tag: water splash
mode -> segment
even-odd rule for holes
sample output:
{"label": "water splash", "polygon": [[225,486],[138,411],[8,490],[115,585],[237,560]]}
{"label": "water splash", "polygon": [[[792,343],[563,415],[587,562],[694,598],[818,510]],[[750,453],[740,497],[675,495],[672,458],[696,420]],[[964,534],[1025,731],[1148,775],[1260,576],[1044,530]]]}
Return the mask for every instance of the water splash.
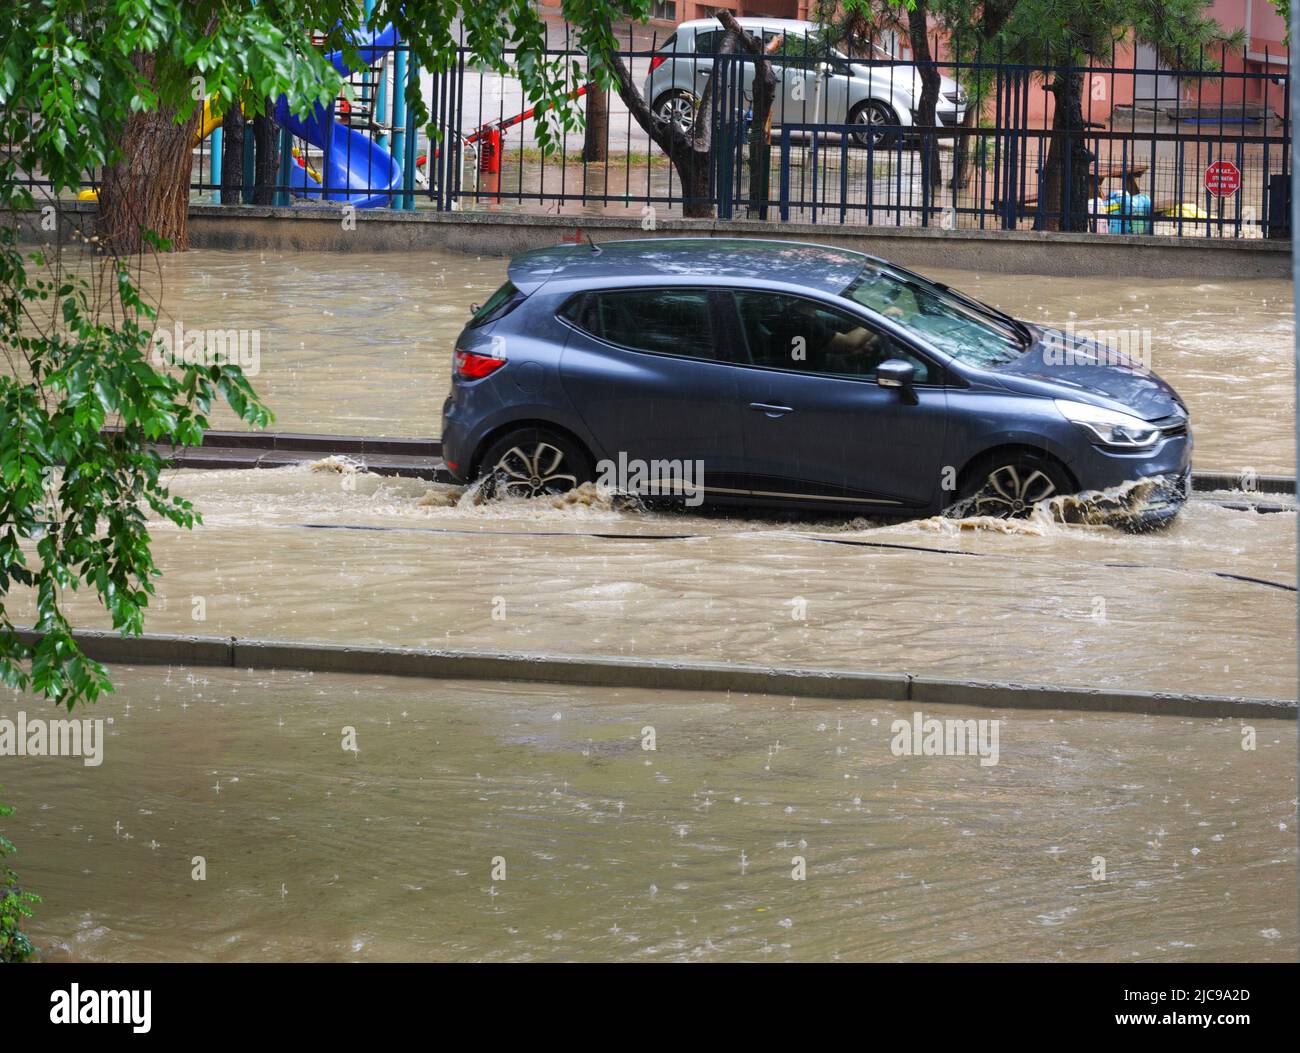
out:
{"label": "water splash", "polygon": [[950,534],[968,530],[1039,536],[1049,533],[1053,527],[1061,525],[1116,528],[1128,530],[1146,529],[1144,518],[1148,513],[1165,508],[1175,500],[1181,500],[1180,482],[1164,475],[1140,480],[1133,480],[1108,488],[1052,497],[1036,503],[1025,518],[1009,519],[970,514],[976,503],[974,496],[954,503],[940,515],[919,522],[920,528]]}
{"label": "water splash", "polygon": [[364,464],[350,457],[343,455],[331,455],[308,464],[308,470],[313,473],[328,473],[348,475],[364,474],[366,470]]}

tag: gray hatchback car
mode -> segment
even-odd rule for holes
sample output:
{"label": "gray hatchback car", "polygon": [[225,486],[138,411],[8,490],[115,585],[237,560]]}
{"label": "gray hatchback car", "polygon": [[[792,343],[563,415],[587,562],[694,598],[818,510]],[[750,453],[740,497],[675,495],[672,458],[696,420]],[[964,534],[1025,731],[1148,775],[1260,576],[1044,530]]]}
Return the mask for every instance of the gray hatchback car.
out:
{"label": "gray hatchback car", "polygon": [[1018,517],[1048,498],[1146,480],[1140,507],[1123,509],[1124,526],[1155,527],[1175,517],[1189,487],[1192,438],[1186,408],[1174,390],[1141,363],[1098,342],[1024,322],[901,267],[855,251],[794,242],[717,238],[668,238],[546,248],[521,254],[509,265],[508,280],[473,316],[457,340],[451,392],[443,407],[442,454],[453,475],[520,496],[562,491],[593,480],[635,492],[686,494],[711,504],[738,503],[883,516],[928,516],[956,506],[975,514]]}

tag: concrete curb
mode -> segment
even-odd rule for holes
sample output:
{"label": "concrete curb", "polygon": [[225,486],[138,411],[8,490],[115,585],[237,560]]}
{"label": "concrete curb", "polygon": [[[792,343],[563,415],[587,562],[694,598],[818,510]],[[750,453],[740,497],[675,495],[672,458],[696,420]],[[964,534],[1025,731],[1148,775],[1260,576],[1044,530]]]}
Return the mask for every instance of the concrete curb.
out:
{"label": "concrete curb", "polygon": [[[1297,701],[1290,699],[1215,696],[964,680],[905,674],[559,655],[538,655],[504,652],[465,652],[164,634],[124,637],[112,632],[78,630],[73,634],[85,653],[98,661],[127,665],[167,664],[252,669],[291,669],[315,672],[453,679],[540,682],[602,687],[789,695],[823,699],[905,701],[934,705],[960,705],[998,709],[1043,709],[1221,718],[1297,719]],[[30,644],[38,635],[31,630],[19,629],[19,638]]]}

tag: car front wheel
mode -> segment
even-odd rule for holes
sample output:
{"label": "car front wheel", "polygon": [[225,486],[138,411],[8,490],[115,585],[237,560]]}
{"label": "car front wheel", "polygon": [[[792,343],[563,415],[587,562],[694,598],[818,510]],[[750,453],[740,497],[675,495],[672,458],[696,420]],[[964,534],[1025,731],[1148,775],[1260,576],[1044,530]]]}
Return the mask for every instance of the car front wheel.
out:
{"label": "car front wheel", "polygon": [[1073,488],[1063,468],[1049,457],[1028,451],[996,455],[982,460],[968,469],[961,499],[953,506],[952,511],[961,516],[988,516],[994,518],[1021,518],[1030,515],[1035,505],[1055,497],[1073,492]]}

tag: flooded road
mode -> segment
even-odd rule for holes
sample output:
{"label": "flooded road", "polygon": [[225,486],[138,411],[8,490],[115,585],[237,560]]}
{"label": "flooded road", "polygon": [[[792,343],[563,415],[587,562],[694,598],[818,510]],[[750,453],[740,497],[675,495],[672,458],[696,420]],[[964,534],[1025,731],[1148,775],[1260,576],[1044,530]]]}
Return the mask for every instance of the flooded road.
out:
{"label": "flooded road", "polygon": [[[45,897],[31,931],[48,960],[904,960],[1289,961],[1297,938],[1295,722],[1262,721],[1250,752],[1237,722],[945,708],[942,717],[1001,720],[998,764],[985,766],[975,757],[899,757],[891,747],[892,721],[913,717],[907,704],[825,701],[217,670],[119,669],[119,694],[92,714],[113,717],[100,768],[67,757],[0,760],[23,877]],[[19,704],[5,691],[0,716],[12,718]]]}
{"label": "flooded road", "polygon": [[[504,279],[508,260],[437,252],[366,254],[193,252],[162,258],[160,273],[146,276],[145,286],[161,297],[166,316],[190,328],[236,328],[260,332],[261,362],[255,385],[277,415],[276,428],[291,431],[433,437],[439,432],[441,405],[449,384],[452,347],[473,303],[482,303]],[[1214,470],[1294,473],[1293,298],[1290,283],[1278,280],[1216,281],[1025,277],[933,269],[929,275],[1032,322],[1094,333],[1113,345],[1138,352],[1186,398],[1196,432],[1195,466]],[[229,415],[216,415],[217,426],[235,426]]]}
{"label": "flooded road", "polygon": [[[1010,525],[1008,534],[946,519],[886,525],[831,520],[811,523],[620,510],[599,499],[590,504],[516,500],[474,506],[446,485],[298,467],[274,470],[173,473],[173,487],[202,510],[207,525],[191,533],[158,524],[153,549],[163,575],[148,620],[149,630],[424,647],[778,664],[1138,689],[1295,697],[1296,595],[1295,514],[1234,511],[1197,499],[1165,533],[1135,536],[1106,528],[1032,522]],[[77,625],[108,627],[87,597],[72,596],[68,606]]]}

